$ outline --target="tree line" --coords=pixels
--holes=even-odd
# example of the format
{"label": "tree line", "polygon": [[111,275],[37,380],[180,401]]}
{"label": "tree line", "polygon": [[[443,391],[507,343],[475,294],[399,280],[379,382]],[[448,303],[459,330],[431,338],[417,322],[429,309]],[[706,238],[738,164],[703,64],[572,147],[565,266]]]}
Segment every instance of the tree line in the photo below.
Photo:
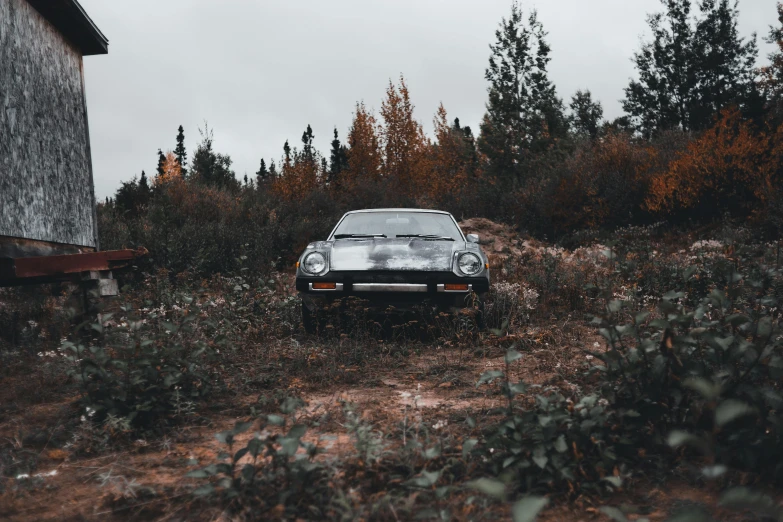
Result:
{"label": "tree line", "polygon": [[661,220],[708,220],[728,214],[754,220],[776,234],[780,233],[783,158],[783,5],[779,5],[765,40],[777,46],[765,67],[759,67],[757,37],[743,38],[738,31],[738,0],[661,0],[662,10],[647,17],[652,36],[632,55],[636,76],[625,86],[622,117],[607,121],[601,103],[587,90],[579,90],[566,102],[559,95],[547,71],[552,53],[544,26],[535,10],[526,12],[516,1],[498,25],[485,74],[488,85],[486,112],[476,132],[449,116],[442,104],[433,116],[434,134],[428,137],[416,116],[405,77],[389,82],[378,113],[357,102],[345,140],[333,129],[328,155],[315,148],[315,132],[308,124],[297,144],[285,142],[280,158],[261,159],[256,175],[237,180],[230,157],[213,150],[213,133],[206,125],[192,157],[188,158],[181,125],[172,152],[158,151],[158,168],[151,181],[145,175],[124,183],[103,208],[118,219],[139,219],[150,212],[152,201],[162,193],[204,189],[224,191],[246,208],[256,206],[273,215],[285,214],[289,207],[334,216],[349,208],[381,206],[441,207],[463,217],[479,215],[511,223],[532,234],[558,236],[583,227],[610,227]]}

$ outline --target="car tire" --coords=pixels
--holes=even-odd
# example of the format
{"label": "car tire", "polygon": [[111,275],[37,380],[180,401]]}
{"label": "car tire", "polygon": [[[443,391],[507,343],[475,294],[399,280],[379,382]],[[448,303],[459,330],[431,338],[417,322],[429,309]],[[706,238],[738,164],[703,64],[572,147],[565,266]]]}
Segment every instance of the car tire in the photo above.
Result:
{"label": "car tire", "polygon": [[318,324],[316,314],[312,311],[303,303],[301,307],[301,314],[302,324],[304,329],[307,334],[317,334],[318,330]]}

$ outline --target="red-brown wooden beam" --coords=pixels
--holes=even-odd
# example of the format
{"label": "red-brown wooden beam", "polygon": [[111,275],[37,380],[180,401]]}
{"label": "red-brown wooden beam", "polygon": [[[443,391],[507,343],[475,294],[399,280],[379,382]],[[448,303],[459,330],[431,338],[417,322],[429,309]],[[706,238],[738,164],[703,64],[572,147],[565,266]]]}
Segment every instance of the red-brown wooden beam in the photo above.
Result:
{"label": "red-brown wooden beam", "polygon": [[148,254],[145,248],[134,250],[129,249],[62,255],[17,258],[5,260],[6,264],[0,272],[6,272],[0,275],[0,279],[19,279],[55,277],[92,271],[105,271],[125,267],[137,258]]}

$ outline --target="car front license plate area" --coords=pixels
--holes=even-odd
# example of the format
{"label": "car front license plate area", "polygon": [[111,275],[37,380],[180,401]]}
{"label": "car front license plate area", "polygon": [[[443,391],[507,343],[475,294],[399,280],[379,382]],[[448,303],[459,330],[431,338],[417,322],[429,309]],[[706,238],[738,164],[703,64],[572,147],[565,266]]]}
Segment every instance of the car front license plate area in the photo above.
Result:
{"label": "car front license plate area", "polygon": [[355,283],[351,286],[354,292],[391,292],[414,293],[424,293],[428,292],[428,284],[404,283]]}

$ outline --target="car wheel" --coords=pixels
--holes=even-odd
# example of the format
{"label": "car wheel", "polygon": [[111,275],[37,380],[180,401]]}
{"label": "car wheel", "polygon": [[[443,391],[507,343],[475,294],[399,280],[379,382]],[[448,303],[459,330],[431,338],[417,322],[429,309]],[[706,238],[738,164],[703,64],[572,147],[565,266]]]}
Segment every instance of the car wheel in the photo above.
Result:
{"label": "car wheel", "polygon": [[306,333],[311,334],[316,334],[318,329],[318,325],[317,321],[316,314],[313,312],[303,303],[301,307],[301,312],[302,324]]}

